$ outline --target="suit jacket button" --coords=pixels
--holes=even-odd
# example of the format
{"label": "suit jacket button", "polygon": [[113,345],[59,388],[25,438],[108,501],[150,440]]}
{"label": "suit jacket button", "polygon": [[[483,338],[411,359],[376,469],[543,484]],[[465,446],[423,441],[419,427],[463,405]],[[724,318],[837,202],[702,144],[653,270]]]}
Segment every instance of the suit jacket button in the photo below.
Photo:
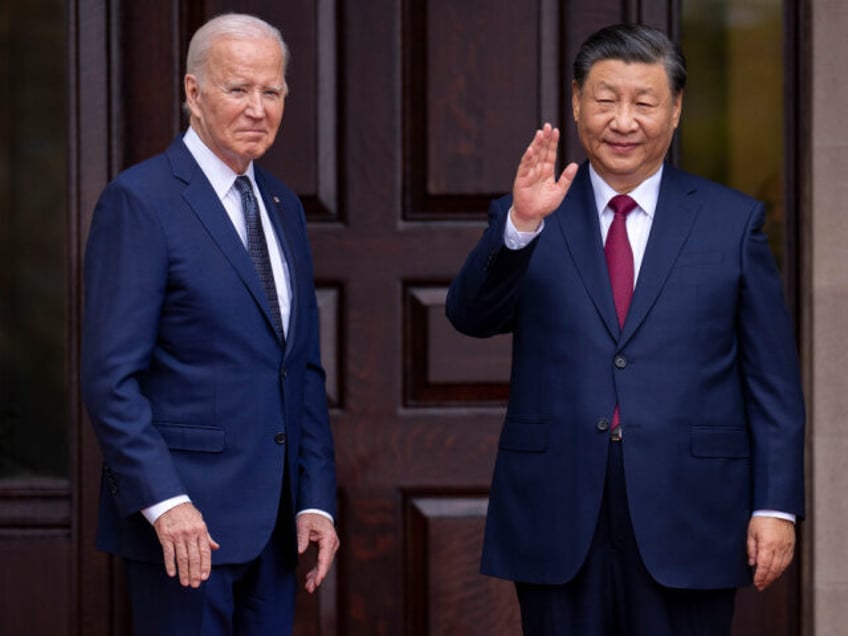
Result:
{"label": "suit jacket button", "polygon": [[614,364],[616,368],[620,369],[624,369],[628,363],[626,357],[620,354],[615,356],[614,360]]}
{"label": "suit jacket button", "polygon": [[281,445],[286,443],[287,439],[286,433],[283,432],[279,432],[275,434],[274,439],[276,443]]}
{"label": "suit jacket button", "polygon": [[599,418],[596,424],[596,429],[602,432],[608,430],[610,423],[608,419],[604,417]]}
{"label": "suit jacket button", "polygon": [[285,380],[287,375],[287,372],[285,368],[282,368],[280,371],[280,375],[281,379]]}

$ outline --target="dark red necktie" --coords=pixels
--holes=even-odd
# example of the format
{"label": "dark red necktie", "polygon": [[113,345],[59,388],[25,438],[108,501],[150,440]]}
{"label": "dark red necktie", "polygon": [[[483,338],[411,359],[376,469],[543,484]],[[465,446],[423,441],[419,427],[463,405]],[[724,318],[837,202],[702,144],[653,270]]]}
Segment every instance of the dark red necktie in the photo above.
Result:
{"label": "dark red necktie", "polygon": [[[623,328],[633,294],[634,282],[634,266],[633,255],[626,229],[626,217],[637,205],[633,199],[626,195],[615,195],[608,204],[614,213],[614,218],[608,231],[604,250],[619,324]],[[620,416],[617,404],[612,419],[611,430],[616,429],[620,422]]]}

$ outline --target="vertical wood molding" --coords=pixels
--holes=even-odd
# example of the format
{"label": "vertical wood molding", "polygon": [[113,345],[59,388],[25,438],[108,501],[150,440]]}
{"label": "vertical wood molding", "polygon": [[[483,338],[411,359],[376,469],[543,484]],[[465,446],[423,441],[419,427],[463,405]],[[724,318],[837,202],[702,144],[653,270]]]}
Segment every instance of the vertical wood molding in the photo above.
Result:
{"label": "vertical wood molding", "polygon": [[68,5],[69,27],[70,146],[69,171],[69,312],[69,406],[68,410],[72,453],[71,466],[73,505],[72,519],[73,625],[73,633],[97,636],[111,634],[110,607],[113,601],[111,569],[108,557],[95,551],[94,542],[101,459],[79,395],[79,374],[80,328],[82,313],[82,259],[93,209],[100,192],[112,174],[111,109],[113,86],[109,69],[110,49],[110,17],[113,6],[104,0],[71,0]]}

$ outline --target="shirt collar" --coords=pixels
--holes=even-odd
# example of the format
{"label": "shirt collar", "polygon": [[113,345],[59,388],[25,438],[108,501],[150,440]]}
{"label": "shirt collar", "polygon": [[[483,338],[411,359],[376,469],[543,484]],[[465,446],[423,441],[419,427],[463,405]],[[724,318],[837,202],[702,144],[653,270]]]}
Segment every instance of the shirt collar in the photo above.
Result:
{"label": "shirt collar", "polygon": [[[656,210],[664,164],[661,164],[660,168],[653,174],[640,183],[637,187],[627,194],[636,201],[639,208],[652,218]],[[601,178],[590,163],[589,166],[590,178],[596,202],[597,212],[600,217],[607,208],[611,198],[618,194],[614,189]]]}
{"label": "shirt collar", "polygon": [[[193,128],[190,126],[182,139],[192,155],[211,184],[219,199],[224,199],[232,187],[238,175],[225,163],[206,145]],[[248,164],[245,174],[250,178],[251,182],[255,184],[253,161]]]}

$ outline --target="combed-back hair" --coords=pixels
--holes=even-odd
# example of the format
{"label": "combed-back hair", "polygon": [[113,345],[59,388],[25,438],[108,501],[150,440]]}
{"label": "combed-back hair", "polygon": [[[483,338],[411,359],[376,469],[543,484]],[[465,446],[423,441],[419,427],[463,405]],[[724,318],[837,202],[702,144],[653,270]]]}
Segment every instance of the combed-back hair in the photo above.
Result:
{"label": "combed-back hair", "polygon": [[590,35],[580,47],[573,65],[574,80],[581,90],[592,67],[595,63],[605,60],[618,60],[628,63],[664,64],[672,94],[677,97],[685,87],[687,73],[685,59],[678,45],[671,41],[662,31],[649,26],[634,24],[619,24],[603,28]]}
{"label": "combed-back hair", "polygon": [[186,62],[186,73],[194,75],[201,81],[213,45],[219,39],[234,39],[245,40],[265,38],[273,39],[279,44],[283,58],[283,68],[287,70],[289,59],[289,50],[278,29],[258,17],[246,14],[228,13],[216,17],[208,21],[195,32],[189,44]]}

